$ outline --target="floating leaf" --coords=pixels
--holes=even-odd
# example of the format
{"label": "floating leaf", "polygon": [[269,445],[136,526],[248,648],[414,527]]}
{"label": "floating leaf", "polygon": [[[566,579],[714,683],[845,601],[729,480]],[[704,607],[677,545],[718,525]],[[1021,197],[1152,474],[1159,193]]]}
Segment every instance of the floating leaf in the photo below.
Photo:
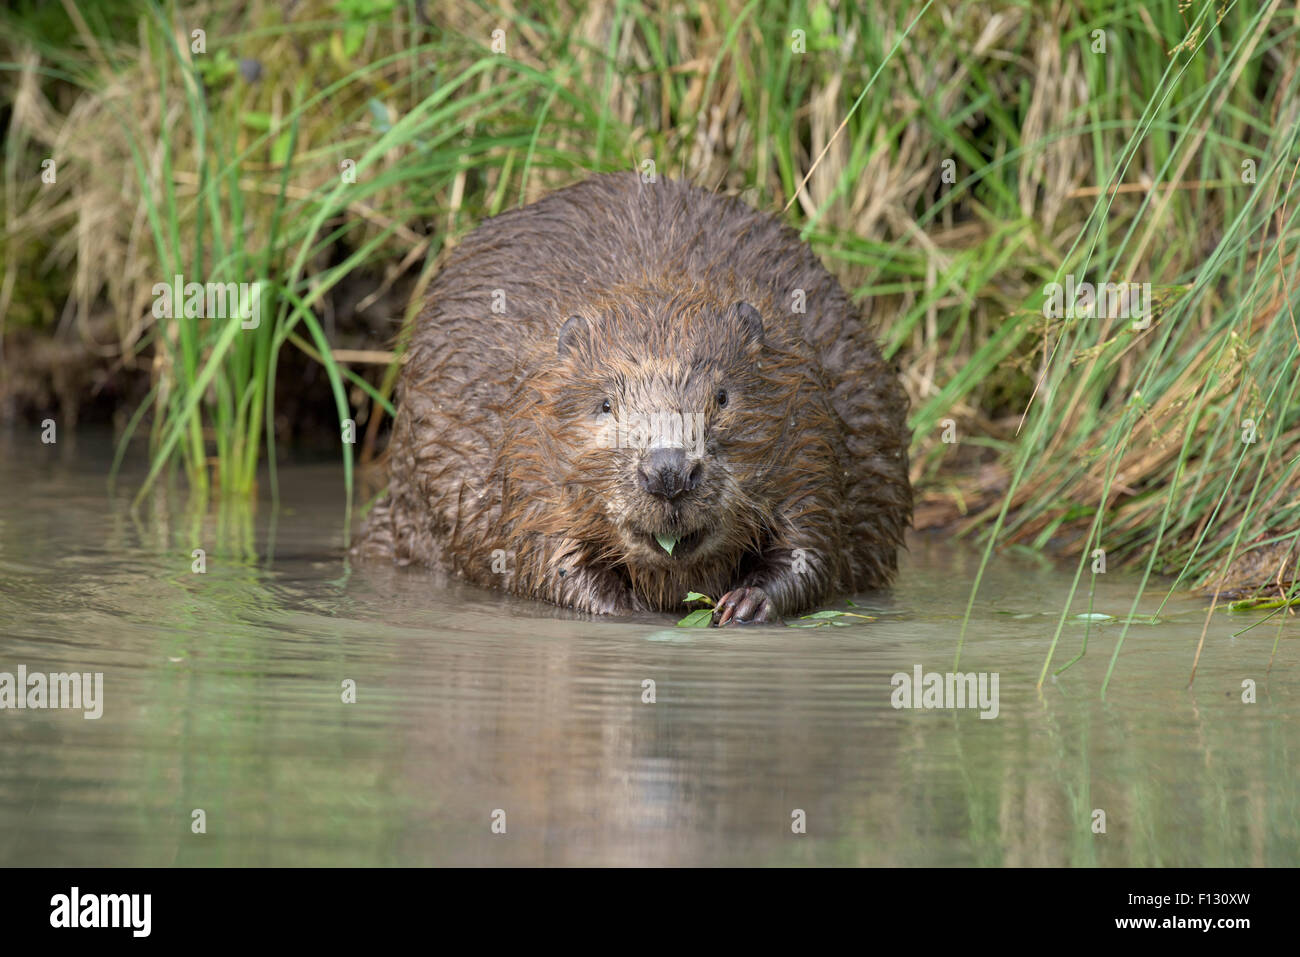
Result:
{"label": "floating leaf", "polygon": [[1276,609],[1300,604],[1300,599],[1285,600],[1278,597],[1260,597],[1233,601],[1228,606],[1230,611],[1265,610]]}
{"label": "floating leaf", "polygon": [[677,627],[707,627],[710,623],[713,612],[711,608],[703,608],[691,612],[677,622]]}
{"label": "floating leaf", "polygon": [[[818,620],[839,619],[845,617],[856,618],[871,621],[877,620],[874,616],[870,616],[841,610],[824,610],[800,617],[805,620]],[[839,621],[831,621],[830,623],[843,626],[846,626],[850,623]]]}

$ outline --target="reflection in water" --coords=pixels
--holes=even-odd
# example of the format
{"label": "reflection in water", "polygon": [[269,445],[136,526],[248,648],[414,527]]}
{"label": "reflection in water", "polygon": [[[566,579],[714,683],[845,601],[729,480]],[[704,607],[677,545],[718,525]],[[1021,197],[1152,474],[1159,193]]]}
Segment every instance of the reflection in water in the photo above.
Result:
{"label": "reflection in water", "polygon": [[[915,539],[896,590],[857,599],[878,620],[844,627],[718,631],[673,629],[671,617],[599,622],[433,578],[424,571],[344,563],[341,484],[334,464],[281,468],[282,507],[272,529],[270,505],[191,516],[161,498],[133,517],[125,492],[106,495],[107,445],[82,437],[80,447],[42,447],[34,433],[0,436],[0,670],[103,671],[106,703],[98,722],[69,711],[0,711],[0,864],[664,864],[1293,865],[1300,861],[1300,796],[1293,772],[1300,725],[1294,618],[1279,617],[1234,639],[1255,617],[1216,615],[1193,690],[1186,688],[1205,603],[1188,595],[1170,601],[1157,623],[1132,626],[1106,700],[1097,694],[1119,626],[1093,623],[1087,657],[1039,692],[1034,688],[1073,572],[1003,556],[989,570],[962,652],[961,670],[1000,674],[1000,713],[989,721],[976,711],[896,710],[889,705],[895,672],[950,671],[977,556],[944,540]],[[1094,610],[1124,615],[1134,582],[1115,572],[1098,579]],[[1072,619],[1059,645],[1057,665],[1077,653],[1086,625]],[[1243,680],[1257,682],[1257,704],[1242,703]],[[206,574],[193,574],[193,548],[205,548]],[[343,681],[355,681],[356,704],[342,703]],[[194,810],[204,811],[207,833],[192,833]],[[806,816],[806,834],[791,833],[796,809]],[[1105,834],[1093,834],[1094,812],[1105,812]],[[645,680],[654,681],[655,703],[642,702]],[[492,831],[496,811],[504,811],[505,834]]]}

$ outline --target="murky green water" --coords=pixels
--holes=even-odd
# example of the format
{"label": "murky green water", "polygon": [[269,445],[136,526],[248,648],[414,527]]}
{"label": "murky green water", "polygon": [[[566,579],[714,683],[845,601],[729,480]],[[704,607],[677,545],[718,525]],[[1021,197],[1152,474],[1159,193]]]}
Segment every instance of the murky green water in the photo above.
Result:
{"label": "murky green water", "polygon": [[[74,710],[0,710],[0,864],[168,865],[591,864],[1295,865],[1300,862],[1300,642],[1300,623],[1279,616],[1235,639],[1230,635],[1262,616],[1217,615],[1210,625],[1193,691],[1186,686],[1206,607],[1193,596],[1170,601],[1159,622],[1131,628],[1106,701],[1097,693],[1120,626],[1092,625],[1088,656],[1040,692],[1034,689],[1072,572],[1020,558],[996,559],[976,605],[959,670],[999,674],[999,713],[893,709],[892,674],[950,670],[977,556],[944,540],[916,539],[894,592],[858,598],[879,620],[843,628],[684,631],[665,619],[597,623],[464,586],[438,584],[421,571],[344,565],[340,474],[333,464],[282,468],[282,506],[192,519],[157,504],[134,516],[106,490],[108,444],[92,435],[43,447],[34,433],[0,433],[0,672],[103,672],[103,717],[90,721]],[[1095,611],[1126,615],[1135,581],[1116,572],[1099,577]],[[1069,621],[1055,662],[1076,653],[1087,625]],[[206,574],[192,573],[194,547],[206,549]],[[1256,703],[1242,702],[1244,679],[1257,683]],[[343,681],[356,682],[356,703],[342,702]],[[203,811],[207,833],[193,833],[195,809]],[[806,817],[806,834],[791,831],[796,810]],[[1105,833],[1093,833],[1095,810],[1105,811]],[[655,703],[642,702],[645,680],[654,681]]]}

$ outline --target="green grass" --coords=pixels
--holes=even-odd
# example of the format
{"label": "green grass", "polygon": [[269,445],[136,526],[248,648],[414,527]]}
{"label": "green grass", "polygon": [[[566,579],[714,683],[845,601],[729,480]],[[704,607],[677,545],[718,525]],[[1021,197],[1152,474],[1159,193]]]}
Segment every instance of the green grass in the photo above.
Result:
{"label": "green grass", "polygon": [[[1050,15],[1039,2],[840,4],[726,0],[675,5],[628,0],[599,8],[540,1],[510,14],[490,4],[430,5],[435,24],[423,24],[411,3],[303,2],[291,23],[269,6],[254,23],[228,2],[211,5],[206,55],[192,55],[177,42],[188,30],[171,6],[145,6],[133,34],[88,17],[85,31],[9,17],[7,74],[99,104],[78,126],[96,131],[95,155],[114,188],[88,194],[75,135],[65,145],[77,187],[123,224],[142,211],[150,242],[131,245],[127,228],[105,238],[107,255],[77,260],[83,308],[107,304],[130,318],[129,289],[179,273],[208,280],[264,282],[262,327],[181,318],[122,327],[122,354],[153,361],[153,393],[125,432],[148,423],[154,464],[147,485],[178,469],[197,495],[248,496],[266,465],[274,485],[274,389],[286,345],[322,363],[339,420],[389,415],[396,370],[356,369],[334,359],[322,308],[338,284],[356,271],[400,264],[417,276],[409,319],[445,245],[488,216],[597,170],[644,168],[735,191],[798,227],[877,324],[913,398],[914,471],[923,521],[983,538],[986,564],[1001,547],[1020,546],[1078,556],[1073,600],[1064,607],[1042,673],[1055,668],[1065,621],[1089,608],[1095,549],[1165,589],[1218,588],[1224,598],[1294,600],[1300,539],[1300,334],[1295,316],[1300,105],[1293,62],[1300,21],[1293,7],[1226,0],[1186,5],[1074,0]],[[1066,277],[1152,283],[1155,313],[1148,330],[1105,318],[1044,318],[1044,284]],[[26,272],[37,250],[18,213],[59,196],[6,178],[6,272]],[[45,152],[39,129],[14,122],[6,149],[30,167]],[[239,80],[241,57],[264,64],[257,84]],[[351,503],[353,446],[339,442]],[[506,29],[504,54],[489,49],[495,28]],[[340,177],[341,160],[355,161],[356,182]],[[52,215],[53,229],[71,232],[77,221]],[[1258,441],[1241,441],[1250,419]],[[950,421],[959,441],[941,441]]]}

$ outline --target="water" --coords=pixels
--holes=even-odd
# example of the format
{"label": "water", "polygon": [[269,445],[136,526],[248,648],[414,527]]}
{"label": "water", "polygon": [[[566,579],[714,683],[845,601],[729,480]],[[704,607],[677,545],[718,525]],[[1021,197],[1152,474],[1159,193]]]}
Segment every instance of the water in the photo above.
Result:
{"label": "water", "polygon": [[[0,865],[619,865],[632,864],[1073,865],[1294,865],[1300,861],[1300,797],[1294,772],[1300,752],[1299,624],[1280,615],[1234,639],[1230,635],[1263,616],[1215,614],[1192,691],[1187,680],[1205,619],[1205,601],[1190,595],[1170,600],[1157,623],[1131,627],[1105,701],[1098,694],[1120,625],[1093,624],[1086,658],[1038,691],[1035,687],[1074,569],[1006,556],[990,566],[967,632],[960,670],[999,674],[999,714],[891,708],[892,674],[950,670],[978,555],[941,538],[915,538],[894,591],[857,598],[877,621],[816,629],[683,630],[669,617],[589,622],[544,606],[433,579],[422,571],[344,564],[340,471],[333,462],[282,467],[282,504],[194,517],[158,502],[132,515],[125,494],[107,495],[108,442],[90,434],[42,447],[35,431],[0,434],[0,671],[103,672],[103,717],[90,721],[74,710],[0,710]],[[1114,571],[1099,577],[1094,611],[1126,616],[1136,579]],[[1064,629],[1053,668],[1076,654],[1088,626],[1072,618]],[[206,548],[206,574],[192,573],[194,547]],[[129,461],[123,486],[139,481],[141,463]],[[1244,679],[1256,682],[1256,703],[1242,703]],[[644,680],[654,680],[656,703],[642,703]],[[356,703],[340,700],[347,679],[356,682]],[[806,816],[806,834],[791,833],[796,809]],[[1163,591],[1156,588],[1140,609],[1153,612]],[[1105,833],[1093,833],[1095,810],[1105,812]],[[495,812],[504,811],[505,834],[492,832]],[[1089,611],[1082,594],[1070,614]],[[207,832],[193,833],[199,809]]]}

